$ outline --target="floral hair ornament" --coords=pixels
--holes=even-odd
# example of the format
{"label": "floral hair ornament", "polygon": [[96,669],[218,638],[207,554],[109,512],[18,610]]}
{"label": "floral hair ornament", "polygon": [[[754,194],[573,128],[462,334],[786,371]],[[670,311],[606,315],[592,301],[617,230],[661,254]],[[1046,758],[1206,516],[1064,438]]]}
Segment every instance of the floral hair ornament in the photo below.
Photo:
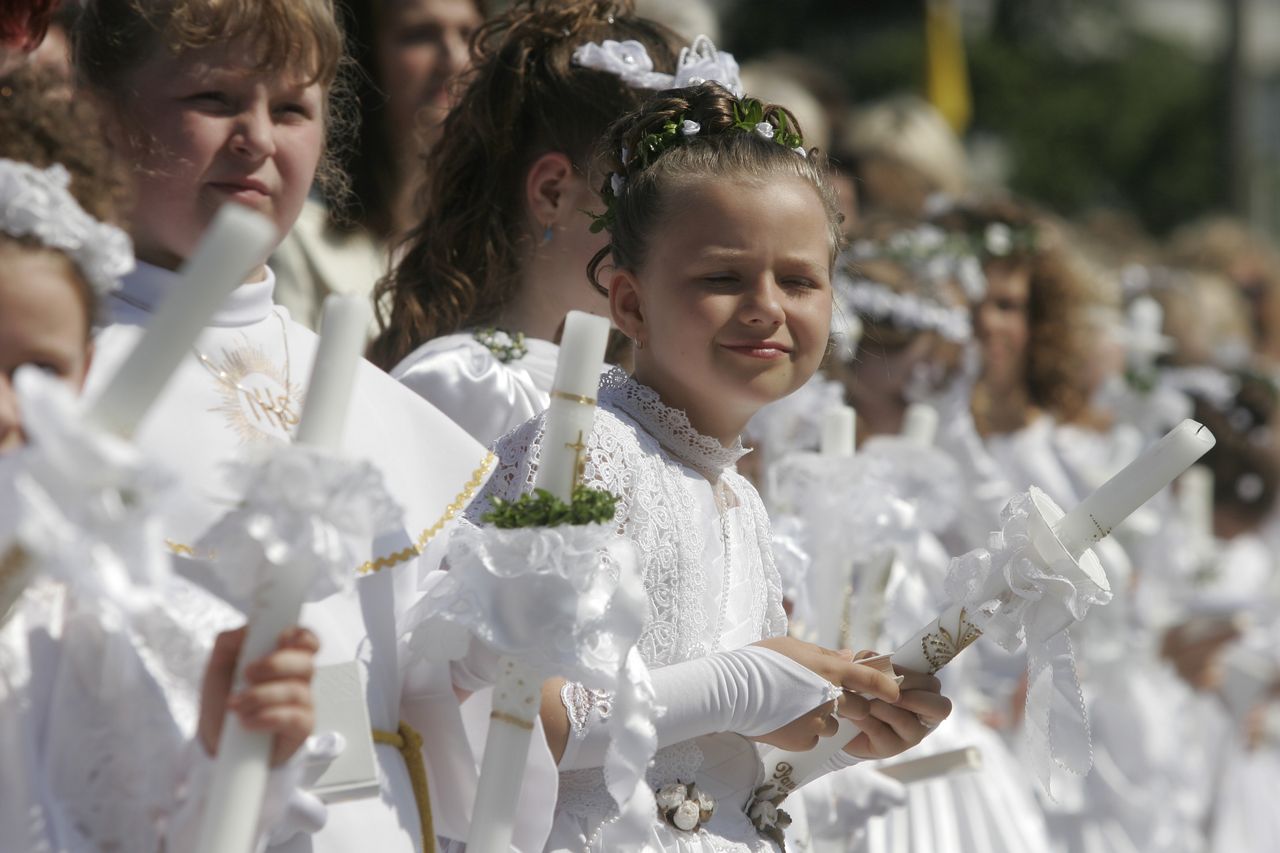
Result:
{"label": "floral hair ornament", "polygon": [[885,284],[866,278],[837,274],[835,281],[835,297],[846,316],[864,317],[873,322],[886,322],[898,328],[934,332],[953,343],[962,344],[972,339],[973,333],[969,310],[963,306],[946,306],[925,296],[896,292]]}
{"label": "floral hair ornament", "polygon": [[743,91],[738,64],[731,53],[719,51],[707,35],[699,35],[692,44],[682,49],[674,75],[654,71],[653,62],[644,44],[636,40],[592,42],[580,46],[574,50],[573,61],[580,67],[602,71],[618,76],[630,87],[659,91],[667,89],[682,88],[708,82],[718,83],[738,97],[742,97]]}
{"label": "floral hair ornament", "polygon": [[968,234],[947,232],[935,225],[926,223],[913,228],[899,230],[882,240],[857,239],[847,249],[847,257],[854,262],[886,259],[902,264],[927,281],[934,283],[947,279],[955,279],[970,302],[979,302],[985,296],[987,285],[979,255],[986,250]]}
{"label": "floral hair ornament", "polygon": [[63,252],[71,259],[96,293],[103,296],[118,287],[119,279],[135,267],[131,241],[122,229],[99,221],[84,210],[69,192],[70,174],[60,163],[43,169],[24,162],[0,158],[0,232],[14,238],[29,238],[48,248]]}
{"label": "floral hair ornament", "polygon": [[[603,214],[587,213],[592,217],[591,234],[613,229],[616,213],[616,203],[626,186],[627,174],[636,168],[643,169],[651,165],[664,153],[699,136],[703,129],[700,123],[680,114],[665,122],[660,129],[649,133],[641,138],[635,151],[631,152],[625,146],[620,150],[619,160],[623,171],[611,173],[601,195],[607,207]],[[758,99],[735,96],[732,124],[722,132],[738,132],[751,133],[789,148],[801,156],[808,156],[801,137],[791,126],[785,112],[774,113],[775,124],[766,117],[764,104]],[[689,85],[699,85],[703,80]]]}

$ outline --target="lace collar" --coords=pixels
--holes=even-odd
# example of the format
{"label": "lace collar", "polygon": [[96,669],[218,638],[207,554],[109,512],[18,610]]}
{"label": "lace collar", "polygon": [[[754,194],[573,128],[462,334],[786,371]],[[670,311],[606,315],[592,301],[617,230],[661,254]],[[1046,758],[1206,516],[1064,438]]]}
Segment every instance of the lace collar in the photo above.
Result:
{"label": "lace collar", "polygon": [[[262,281],[243,284],[237,287],[209,321],[208,326],[246,326],[262,321],[269,315],[273,307],[274,274],[270,267],[264,267],[266,275]],[[153,313],[169,291],[178,281],[177,273],[154,265],[139,261],[134,271],[123,278],[120,289],[110,297],[120,307],[120,303],[148,314]]]}
{"label": "lace collar", "polygon": [[600,401],[617,408],[636,421],[668,451],[696,470],[708,474],[717,474],[731,467],[748,452],[739,439],[730,447],[725,447],[715,438],[701,434],[693,426],[684,411],[667,406],[653,389],[635,380],[620,368],[612,368],[601,380]]}

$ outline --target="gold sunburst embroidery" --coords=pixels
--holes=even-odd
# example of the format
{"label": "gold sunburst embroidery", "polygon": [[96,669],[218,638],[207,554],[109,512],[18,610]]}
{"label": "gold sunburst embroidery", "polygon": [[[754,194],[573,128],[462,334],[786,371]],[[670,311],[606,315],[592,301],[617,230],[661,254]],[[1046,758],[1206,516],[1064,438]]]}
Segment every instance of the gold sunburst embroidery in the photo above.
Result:
{"label": "gold sunburst embroidery", "polygon": [[259,345],[250,343],[246,337],[238,348],[222,351],[220,360],[207,359],[206,363],[221,398],[220,404],[208,411],[222,414],[244,444],[271,440],[288,441],[299,420],[304,400],[302,389],[293,383],[287,364],[283,369],[272,360]]}
{"label": "gold sunburst embroidery", "polygon": [[968,619],[966,610],[961,608],[955,635],[940,624],[936,633],[926,633],[922,638],[922,651],[929,664],[929,674],[936,673],[960,652],[979,638],[983,632]]}

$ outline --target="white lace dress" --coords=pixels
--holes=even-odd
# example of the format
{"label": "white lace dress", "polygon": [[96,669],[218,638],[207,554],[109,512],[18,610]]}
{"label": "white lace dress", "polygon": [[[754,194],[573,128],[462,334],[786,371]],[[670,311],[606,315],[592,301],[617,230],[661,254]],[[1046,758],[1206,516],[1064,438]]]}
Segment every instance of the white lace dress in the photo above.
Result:
{"label": "white lace dress", "polygon": [[488,346],[470,330],[433,339],[422,344],[390,371],[393,377],[438,408],[482,444],[489,447],[499,437],[546,409],[549,404],[559,346],[549,341],[529,338],[523,339],[523,347],[509,350]]}
{"label": "white lace dress", "polygon": [[[739,444],[730,449],[694,430],[684,413],[664,405],[655,392],[614,369],[602,380],[597,417],[586,455],[583,483],[620,495],[618,515],[622,532],[636,544],[650,609],[639,647],[646,664],[655,669],[786,633],[780,582],[771,557],[767,516],[755,489],[731,467],[745,452]],[[655,818],[649,849],[690,853],[771,851],[775,846],[758,834],[743,809],[763,770],[755,744],[737,735],[724,733],[691,739],[659,750],[648,776],[654,787],[692,779],[718,802],[713,818],[697,832],[682,832]],[[599,769],[561,771],[559,799],[548,850],[614,851],[608,829],[615,810]],[[487,510],[491,497],[512,499],[531,488],[537,468],[543,418],[539,416],[498,442],[499,466],[479,500],[467,511],[476,520]],[[571,718],[584,721],[600,711],[583,690],[580,707],[571,708]]]}

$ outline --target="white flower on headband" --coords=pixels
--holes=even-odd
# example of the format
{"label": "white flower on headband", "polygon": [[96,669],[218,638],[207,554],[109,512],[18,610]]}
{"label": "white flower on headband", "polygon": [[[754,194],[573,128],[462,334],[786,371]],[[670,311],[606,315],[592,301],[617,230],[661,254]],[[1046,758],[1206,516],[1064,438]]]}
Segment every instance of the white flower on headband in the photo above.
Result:
{"label": "white flower on headband", "polygon": [[575,49],[572,60],[580,67],[608,72],[620,77],[629,87],[653,90],[682,88],[706,82],[714,82],[729,90],[736,97],[742,97],[743,91],[738,64],[731,53],[718,51],[707,36],[699,35],[690,46],[682,49],[674,75],[654,71],[652,60],[643,44],[634,40],[619,42],[610,39],[600,43],[589,42]]}
{"label": "white flower on headband", "polygon": [[687,137],[697,135],[701,130],[701,125],[695,121],[686,119],[682,122],[681,131],[682,135]]}
{"label": "white flower on headband", "polygon": [[901,328],[920,331],[932,331],[955,343],[963,344],[972,338],[973,331],[969,310],[962,306],[947,306],[922,295],[896,292],[885,284],[865,278],[854,278],[838,273],[835,282],[835,296],[843,313],[850,317],[865,317],[873,321],[888,322]]}
{"label": "white flower on headband", "polygon": [[602,43],[587,43],[576,48],[572,60],[580,67],[608,72],[619,77],[629,86],[634,88],[655,89],[667,88],[672,76],[654,72],[652,60],[641,42],[634,40],[622,41],[606,40]]}
{"label": "white flower on headband", "polygon": [[625,186],[625,177],[617,173],[612,173],[610,176],[610,181],[611,189],[615,197],[619,196]]}
{"label": "white flower on headband", "polygon": [[773,139],[775,132],[775,128],[770,122],[763,121],[756,124],[754,128],[755,133],[766,139]]}
{"label": "white flower on headband", "polygon": [[68,190],[70,175],[60,163],[41,170],[28,163],[0,158],[0,232],[16,238],[31,238],[49,248],[63,252],[71,259],[94,290],[101,296],[116,288],[119,278],[134,269],[132,242],[120,228],[100,222],[83,210]]}
{"label": "white flower on headband", "polygon": [[797,146],[792,149],[795,153],[803,157],[807,158],[809,152],[802,146]]}

